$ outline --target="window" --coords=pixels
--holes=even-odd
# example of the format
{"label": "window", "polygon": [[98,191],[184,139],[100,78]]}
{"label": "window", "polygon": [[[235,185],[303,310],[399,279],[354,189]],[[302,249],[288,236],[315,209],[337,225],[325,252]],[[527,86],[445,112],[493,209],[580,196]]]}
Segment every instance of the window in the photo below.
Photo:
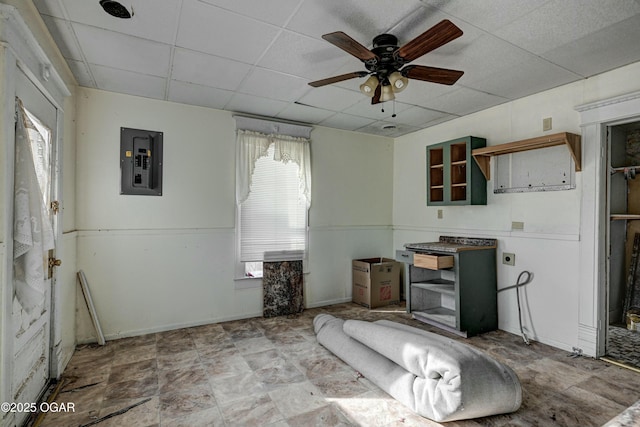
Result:
{"label": "window", "polygon": [[238,276],[247,277],[262,277],[262,262],[266,259],[304,259],[307,248],[307,215],[310,199],[309,140],[305,138],[293,137],[281,135],[268,135],[254,131],[238,130],[237,195],[238,220],[237,235]]}

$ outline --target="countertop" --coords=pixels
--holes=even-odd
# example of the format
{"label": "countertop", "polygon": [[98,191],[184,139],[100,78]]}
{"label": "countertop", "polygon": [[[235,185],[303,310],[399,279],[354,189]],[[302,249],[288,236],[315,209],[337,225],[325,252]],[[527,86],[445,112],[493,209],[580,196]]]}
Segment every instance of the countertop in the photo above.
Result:
{"label": "countertop", "polygon": [[437,242],[413,243],[404,244],[406,250],[417,252],[428,252],[432,251],[456,253],[461,251],[474,250],[491,249],[496,248],[496,239],[462,237],[440,236],[439,241]]}

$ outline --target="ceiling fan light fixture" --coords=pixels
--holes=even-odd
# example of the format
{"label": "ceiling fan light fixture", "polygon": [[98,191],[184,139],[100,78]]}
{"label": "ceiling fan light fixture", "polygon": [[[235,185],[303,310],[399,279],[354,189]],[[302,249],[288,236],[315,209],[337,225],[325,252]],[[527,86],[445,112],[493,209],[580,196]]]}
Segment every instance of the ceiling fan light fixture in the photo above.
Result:
{"label": "ceiling fan light fixture", "polygon": [[393,89],[391,85],[384,85],[383,84],[380,98],[380,102],[384,102],[392,100],[396,99],[395,98],[395,97]]}
{"label": "ceiling fan light fixture", "polygon": [[393,92],[396,93],[400,92],[406,88],[408,84],[408,78],[404,76],[399,72],[395,71],[389,75],[389,81],[391,85]]}
{"label": "ceiling fan light fixture", "polygon": [[375,91],[379,83],[379,81],[377,77],[373,75],[371,75],[361,86],[360,84],[360,89],[363,94],[369,97],[373,97],[375,93]]}

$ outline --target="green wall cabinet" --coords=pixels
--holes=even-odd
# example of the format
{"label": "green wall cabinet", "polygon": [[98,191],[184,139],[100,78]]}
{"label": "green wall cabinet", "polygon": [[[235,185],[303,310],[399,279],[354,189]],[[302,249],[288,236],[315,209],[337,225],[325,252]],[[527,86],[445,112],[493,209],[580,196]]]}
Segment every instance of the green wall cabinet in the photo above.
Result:
{"label": "green wall cabinet", "polygon": [[426,147],[427,173],[427,205],[433,206],[444,205],[486,205],[487,200],[486,191],[486,179],[478,165],[473,159],[471,154],[472,150],[486,146],[486,139],[468,136]]}

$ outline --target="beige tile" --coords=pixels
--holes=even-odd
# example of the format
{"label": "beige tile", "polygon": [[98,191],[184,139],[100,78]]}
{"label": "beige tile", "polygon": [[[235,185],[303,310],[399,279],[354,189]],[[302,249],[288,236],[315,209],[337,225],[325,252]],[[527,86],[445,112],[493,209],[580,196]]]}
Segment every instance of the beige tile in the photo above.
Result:
{"label": "beige tile", "polygon": [[157,363],[156,359],[148,359],[141,361],[118,365],[112,368],[108,379],[108,383],[111,384],[125,381],[140,380],[157,375]]}
{"label": "beige tile", "polygon": [[236,340],[234,343],[239,352],[243,354],[249,354],[253,353],[262,352],[266,350],[274,349],[276,346],[273,341],[263,336],[260,337],[244,339],[240,340]]}
{"label": "beige tile", "polygon": [[336,427],[354,426],[354,422],[349,420],[339,409],[332,405],[326,405],[316,409],[287,419],[287,425],[299,427],[313,427],[317,426]]}
{"label": "beige tile", "polygon": [[160,389],[160,394],[164,394],[170,392],[189,388],[193,386],[200,385],[208,386],[208,376],[204,368],[200,364],[185,367],[181,367],[171,370],[166,370],[160,371],[158,380]]}
{"label": "beige tile", "polygon": [[166,354],[158,355],[157,360],[157,365],[159,370],[170,370],[178,368],[187,367],[200,364],[201,362],[199,353],[195,350],[171,354]]}
{"label": "beige tile", "polygon": [[119,365],[142,361],[144,360],[155,359],[157,356],[157,351],[156,344],[146,344],[139,346],[135,346],[119,349],[114,353],[113,360],[113,365]]}
{"label": "beige tile", "polygon": [[[101,410],[99,415],[101,418],[126,410],[125,412],[106,419],[98,424],[101,427],[118,427],[127,426],[146,427],[158,425],[160,421],[159,416],[159,398],[155,395],[154,397],[141,399],[139,398],[120,401],[116,404],[105,407]],[[137,406],[127,409],[133,405]]]}
{"label": "beige tile", "polygon": [[334,375],[340,375],[348,377],[353,375],[353,369],[335,357],[330,358],[328,357],[324,357],[320,358],[307,358],[294,362],[306,376],[308,379],[312,380]]}
{"label": "beige tile", "polygon": [[241,375],[216,377],[210,378],[210,383],[217,401],[221,404],[223,404],[257,394],[264,394],[268,389],[253,372],[250,371]]}
{"label": "beige tile", "polygon": [[260,427],[274,423],[283,420],[283,417],[267,394],[253,395],[243,398],[221,405],[221,410],[224,418],[229,425],[234,425],[250,427],[253,426]]}
{"label": "beige tile", "polygon": [[625,409],[626,407],[577,387],[572,387],[562,393],[564,397],[562,400],[554,401],[550,401],[547,407],[542,408],[546,416],[554,421],[557,425],[564,426],[574,425],[584,427],[595,426],[593,427],[604,425],[611,417],[607,414],[614,413],[618,413]]}
{"label": "beige tile", "polygon": [[108,385],[105,391],[105,402],[112,400],[133,399],[138,398],[151,397],[157,394],[158,390],[158,379],[156,375],[137,380],[125,381]]}
{"label": "beige tile", "polygon": [[185,414],[175,418],[164,417],[162,421],[162,427],[221,427],[226,425],[218,407],[216,406],[200,411],[194,411],[188,414]]}
{"label": "beige tile", "polygon": [[221,378],[234,377],[243,374],[252,373],[252,370],[244,359],[236,353],[229,355],[216,357],[211,359],[207,359],[203,362],[203,366],[212,381]]}
{"label": "beige tile", "polygon": [[371,391],[357,397],[332,399],[333,404],[337,406],[349,419],[355,420],[363,426],[385,426],[400,422],[410,411],[401,405],[392,398],[381,391]]}
{"label": "beige tile", "polygon": [[200,385],[198,386],[168,393],[160,396],[160,412],[161,420],[168,419],[173,419],[189,415],[193,413],[214,408],[216,407],[216,401],[209,385]]}
{"label": "beige tile", "polygon": [[[69,426],[86,424],[113,411],[150,396],[151,402],[96,425],[116,425],[176,427],[268,425],[274,427],[317,425],[341,425],[398,427],[442,425],[418,416],[394,400],[318,344],[311,326],[314,316],[324,311],[343,318],[372,320],[387,318],[458,339],[430,326],[411,319],[401,306],[372,311],[347,303],[316,309],[310,309],[293,319],[282,317],[266,319],[258,318],[214,324],[110,341],[105,346],[91,345],[78,347],[63,375],[65,383],[57,402],[74,402],[76,413],[48,413],[42,426]],[[519,336],[502,331],[493,331],[464,341],[514,368],[523,386],[523,403],[517,413],[446,423],[446,427],[567,426],[597,426],[612,418],[640,395],[637,391],[640,374],[588,358],[567,358],[567,352],[537,343],[526,347]]]}
{"label": "beige tile", "polygon": [[192,338],[189,335],[185,338],[181,337],[172,339],[170,338],[158,338],[157,345],[157,349],[158,355],[168,355],[197,350]]}
{"label": "beige tile", "polygon": [[303,382],[289,385],[269,392],[269,395],[277,407],[285,418],[290,418],[315,409],[325,406],[327,402],[322,395],[319,389],[309,382]]}
{"label": "beige tile", "polygon": [[322,393],[327,399],[342,398],[357,397],[371,390],[353,373],[350,375],[337,375],[318,378],[311,381]]}

